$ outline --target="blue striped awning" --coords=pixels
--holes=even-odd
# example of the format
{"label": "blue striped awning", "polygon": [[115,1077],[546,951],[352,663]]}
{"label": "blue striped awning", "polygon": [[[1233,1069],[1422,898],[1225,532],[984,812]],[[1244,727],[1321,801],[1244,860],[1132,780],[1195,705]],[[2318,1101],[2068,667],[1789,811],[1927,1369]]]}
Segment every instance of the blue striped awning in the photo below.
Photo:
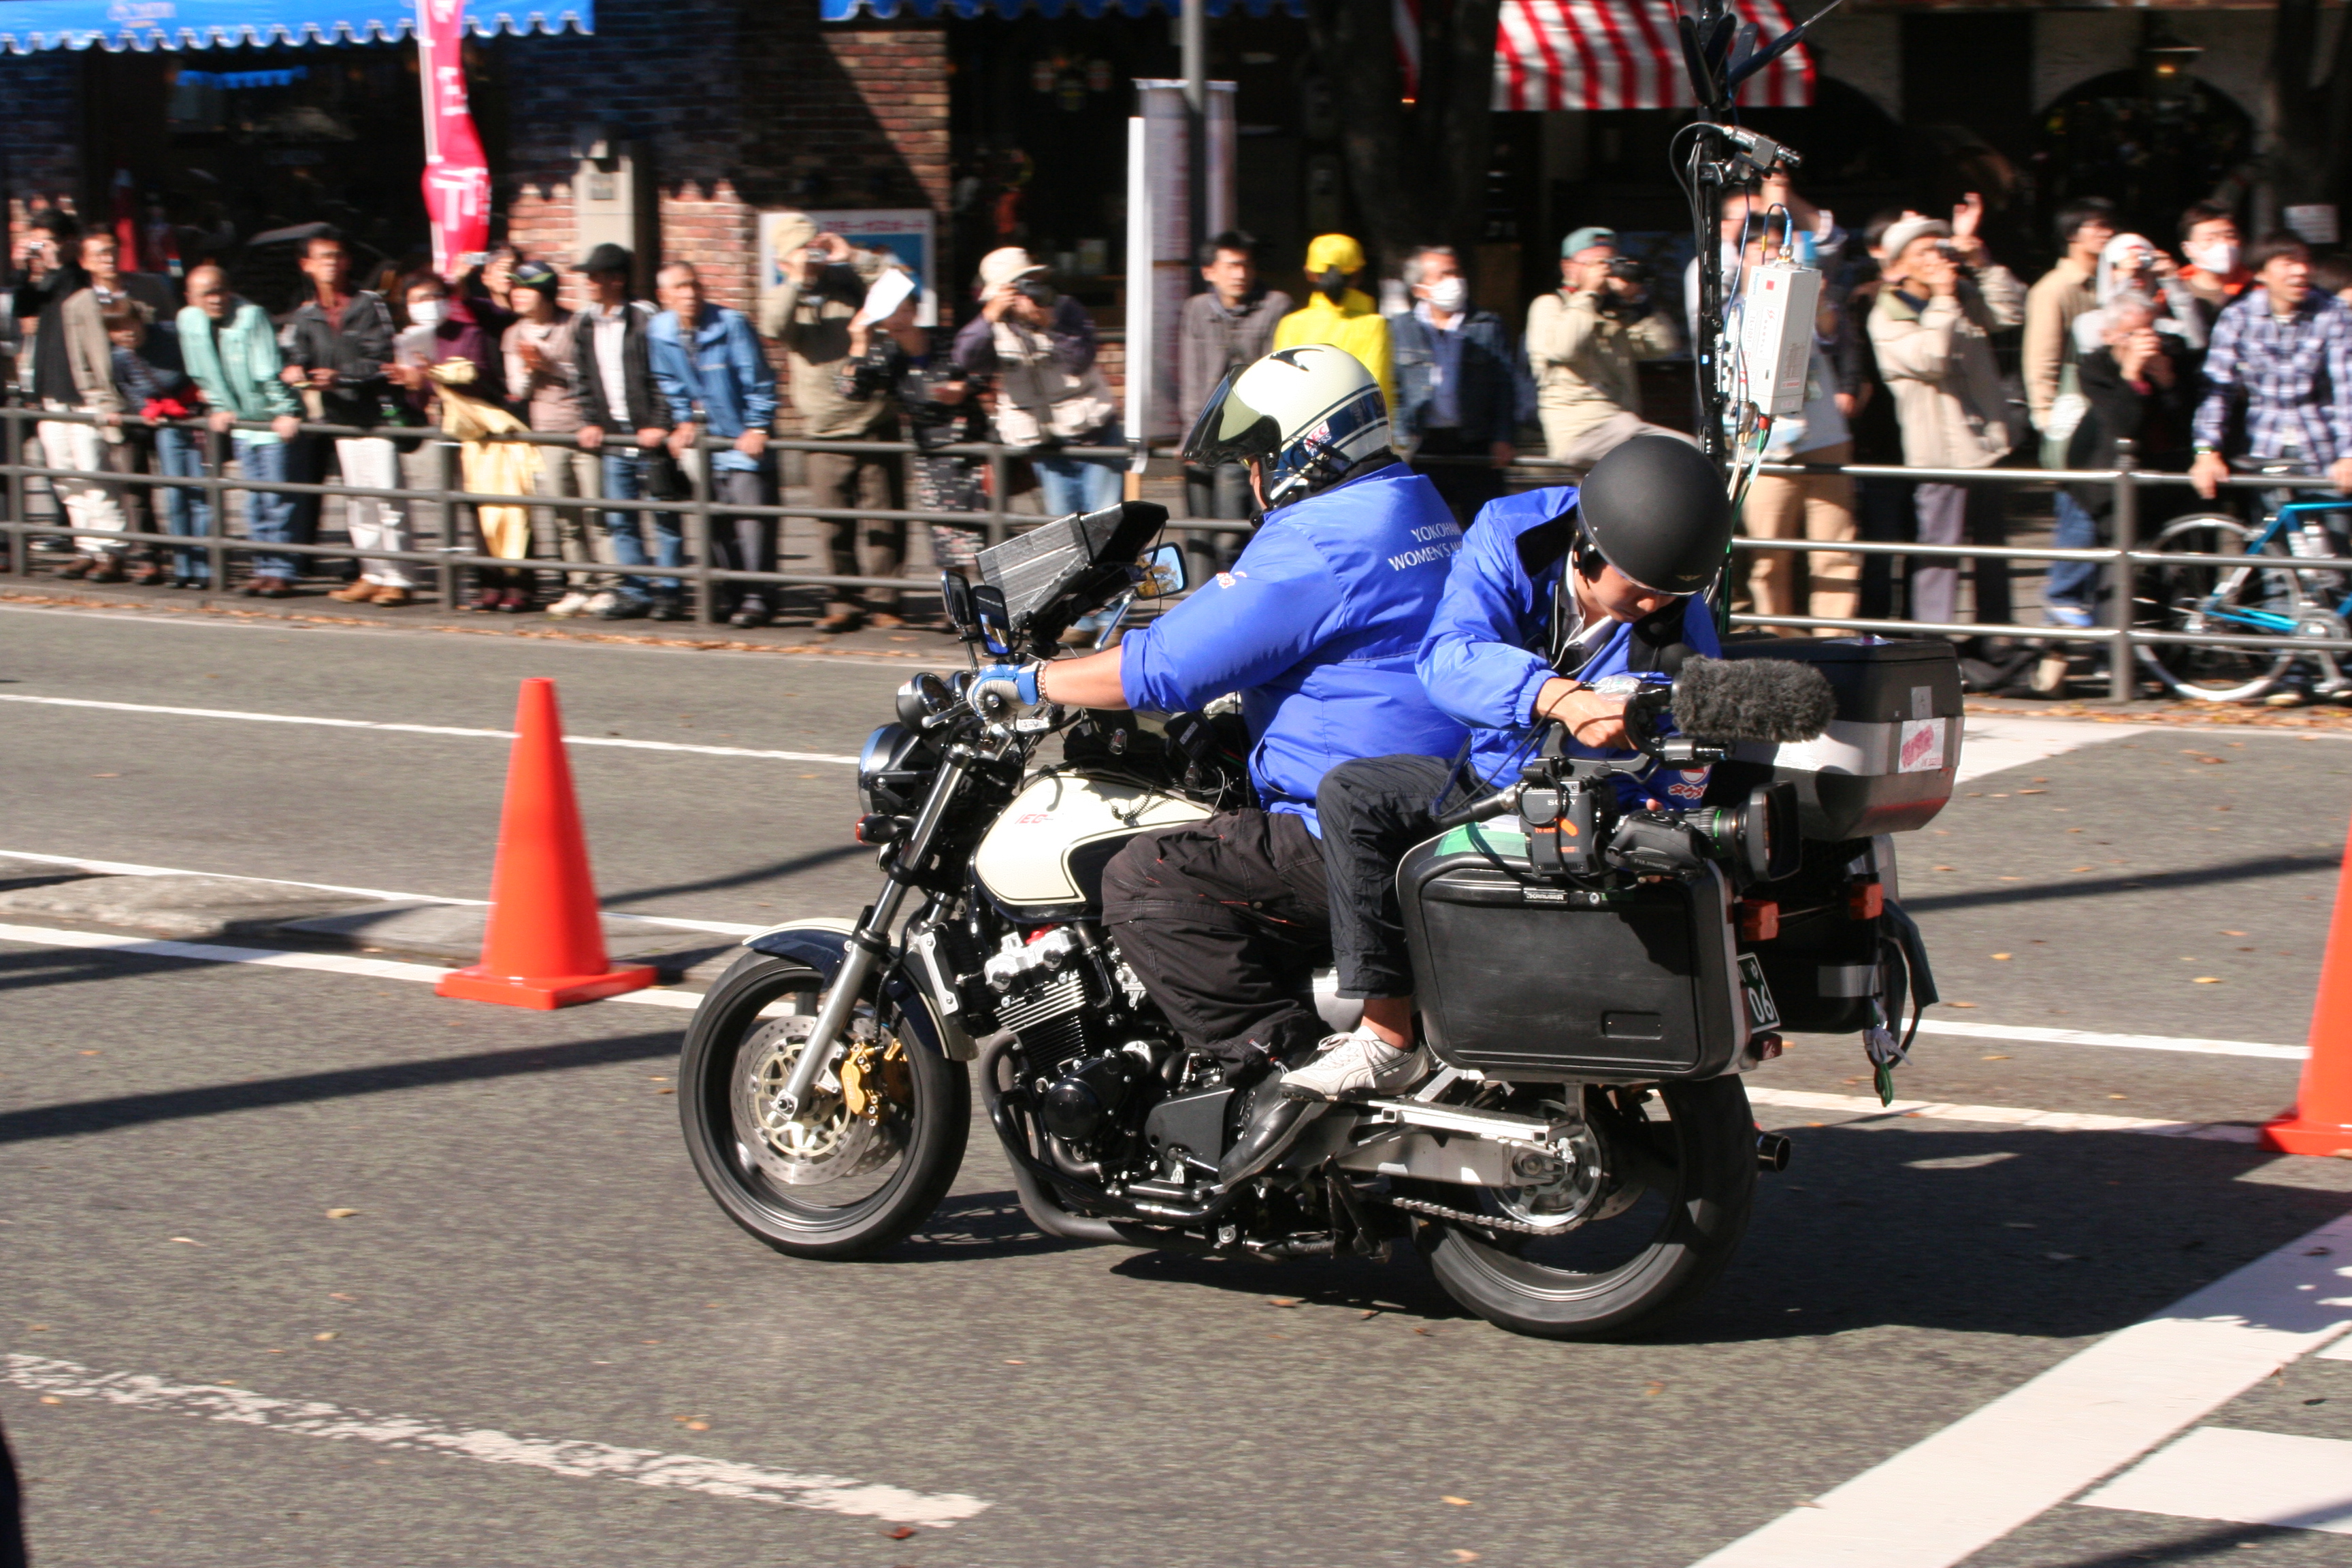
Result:
{"label": "blue striped awning", "polygon": [[[821,17],[826,21],[850,21],[862,12],[885,20],[906,15],[929,20],[941,16],[967,19],[991,13],[1007,17],[1031,14],[1051,18],[1072,15],[1096,19],[1107,12],[1137,18],[1157,11],[1173,15],[1181,10],[1181,0],[821,0]],[[1221,18],[1236,8],[1254,17],[1264,17],[1278,10],[1293,16],[1304,16],[1305,0],[1207,0],[1207,14]]]}
{"label": "blue striped awning", "polygon": [[[414,0],[0,0],[0,49],[19,54],[45,48],[186,49],[251,45],[364,42],[398,38],[415,31]],[[539,7],[516,5],[501,8],[494,1],[467,20],[475,34],[574,31],[593,32],[593,0],[558,0]]]}

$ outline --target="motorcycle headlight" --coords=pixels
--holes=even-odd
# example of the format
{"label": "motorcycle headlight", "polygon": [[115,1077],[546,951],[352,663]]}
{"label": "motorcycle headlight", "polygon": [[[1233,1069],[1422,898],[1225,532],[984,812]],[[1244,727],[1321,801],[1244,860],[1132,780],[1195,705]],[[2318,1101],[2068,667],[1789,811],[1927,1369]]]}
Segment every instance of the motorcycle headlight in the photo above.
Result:
{"label": "motorcycle headlight", "polygon": [[923,774],[927,751],[920,734],[904,725],[891,722],[871,732],[861,752],[857,773],[857,789],[861,809],[867,815],[901,815],[909,810],[914,789]]}

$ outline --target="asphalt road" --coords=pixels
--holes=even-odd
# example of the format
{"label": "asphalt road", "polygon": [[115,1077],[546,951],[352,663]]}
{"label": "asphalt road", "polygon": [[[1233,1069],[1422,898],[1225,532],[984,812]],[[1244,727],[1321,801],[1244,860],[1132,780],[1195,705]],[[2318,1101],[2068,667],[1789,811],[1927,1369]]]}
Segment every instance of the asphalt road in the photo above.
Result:
{"label": "asphalt road", "polygon": [[[2347,1213],[2352,1163],[2270,1156],[2244,1143],[1767,1107],[1799,1140],[1730,1275],[1697,1311],[1642,1342],[1563,1346],[1506,1335],[1457,1312],[1414,1260],[1278,1268],[1050,1244],[1029,1229],[976,1128],[962,1176],[931,1226],[887,1259],[814,1266],[781,1259],[733,1231],[684,1161],[667,1089],[683,1012],[611,1005],[534,1015],[437,1000],[411,982],[0,942],[0,1408],[28,1481],[37,1563],[57,1565],[1578,1565],[1685,1568],[2009,1394],[2102,1338]],[[1927,935],[1953,1021],[2292,1045],[2304,1038],[2344,837],[2351,752],[2339,741],[2164,731],[2068,731],[2072,748],[1972,781],[1930,831],[1904,843],[1904,894]],[[0,701],[0,849],[478,898],[488,883],[504,745],[491,740]],[[848,754],[886,713],[902,666],[0,610],[0,694],[457,727],[503,728],[519,676],[554,675],[578,734]],[[870,892],[845,768],[671,751],[574,748],[600,881],[612,906],[719,921],[852,911]],[[1899,1091],[1909,1099],[2196,1121],[2259,1121],[2293,1100],[2292,1059],[1924,1034]],[[2074,1502],[2030,1509],[1969,1564],[2340,1563],[2343,1536]],[[2201,1417],[2203,1425],[2352,1444],[2352,1363],[2299,1354]],[[1853,1041],[1800,1037],[1757,1088],[1857,1096],[1868,1090]],[[727,1495],[724,1473],[679,1454],[793,1478],[783,1502]],[[310,1405],[235,1405],[225,1386]],[[410,1417],[411,1447],[385,1444],[386,1417]],[[718,1474],[717,1489],[629,1482]]]}

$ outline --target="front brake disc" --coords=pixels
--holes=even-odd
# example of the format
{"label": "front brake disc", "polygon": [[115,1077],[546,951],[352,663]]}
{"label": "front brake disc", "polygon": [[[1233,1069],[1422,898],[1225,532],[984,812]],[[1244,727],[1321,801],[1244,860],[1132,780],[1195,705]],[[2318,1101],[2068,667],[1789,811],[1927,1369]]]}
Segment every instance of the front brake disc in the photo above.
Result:
{"label": "front brake disc", "polygon": [[879,1034],[867,1016],[853,1025],[853,1058],[880,1058],[881,1072],[861,1071],[853,1085],[829,1071],[819,1078],[802,1113],[789,1117],[780,1110],[780,1096],[815,1023],[814,1016],[793,1015],[766,1020],[747,1038],[735,1059],[730,1098],[738,1144],[750,1165],[776,1184],[793,1186],[817,1185],[862,1174],[885,1165],[903,1146],[907,1118],[863,1102],[877,1099],[903,1105],[911,1101],[911,1082],[905,1096],[893,1095],[888,1055],[897,1052],[904,1073],[904,1047],[893,1037]]}

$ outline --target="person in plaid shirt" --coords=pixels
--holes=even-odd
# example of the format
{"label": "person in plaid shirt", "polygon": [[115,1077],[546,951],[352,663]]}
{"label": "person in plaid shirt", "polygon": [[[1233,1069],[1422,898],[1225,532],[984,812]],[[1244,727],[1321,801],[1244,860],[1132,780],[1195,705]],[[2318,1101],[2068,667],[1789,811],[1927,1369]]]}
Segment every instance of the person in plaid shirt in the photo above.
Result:
{"label": "person in plaid shirt", "polygon": [[[2218,316],[2203,368],[2207,390],[2194,417],[2195,458],[2189,473],[2198,493],[2210,500],[2230,470],[2230,455],[2261,461],[2294,460],[2312,472],[2326,471],[2338,491],[2352,492],[2352,310],[2309,285],[2309,249],[2298,237],[2283,233],[2265,237],[2248,258],[2254,282]],[[2242,415],[2242,432],[2231,437],[2232,414]]]}

